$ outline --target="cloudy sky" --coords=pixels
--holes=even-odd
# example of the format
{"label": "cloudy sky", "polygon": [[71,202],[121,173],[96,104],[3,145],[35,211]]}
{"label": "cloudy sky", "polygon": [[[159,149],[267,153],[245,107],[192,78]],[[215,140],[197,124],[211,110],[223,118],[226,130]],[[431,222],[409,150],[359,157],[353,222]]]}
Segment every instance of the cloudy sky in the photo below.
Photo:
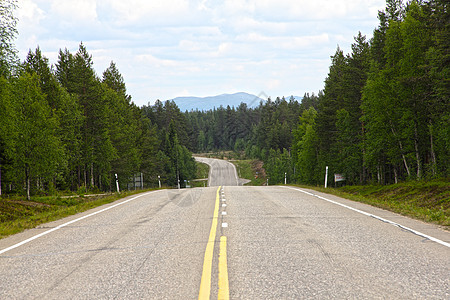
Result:
{"label": "cloudy sky", "polygon": [[165,100],[180,96],[211,96],[225,93],[246,92],[257,95],[264,94],[272,97],[293,95],[302,96],[305,92],[316,93],[323,87],[330,63],[330,56],[334,54],[338,45],[348,54],[354,36],[360,31],[369,38],[378,24],[377,12],[385,7],[385,0],[126,0],[18,0],[19,10],[15,13],[19,19],[19,35],[16,43],[21,59],[25,58],[29,49],[34,50],[38,45],[52,64],[56,64],[59,49],[66,48],[75,54],[81,41],[93,57],[95,71],[100,76],[113,60],[126,81],[128,92],[136,104],[140,106],[159,99]]}

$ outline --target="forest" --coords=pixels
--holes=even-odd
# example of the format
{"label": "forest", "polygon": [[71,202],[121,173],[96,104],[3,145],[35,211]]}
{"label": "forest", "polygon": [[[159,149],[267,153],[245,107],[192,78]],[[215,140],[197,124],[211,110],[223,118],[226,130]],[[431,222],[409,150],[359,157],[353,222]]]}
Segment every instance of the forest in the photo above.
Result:
{"label": "forest", "polygon": [[330,169],[328,181],[332,182],[334,173],[345,177],[346,184],[364,184],[368,183],[387,184],[410,180],[427,180],[435,178],[448,178],[450,169],[450,71],[450,22],[447,1],[410,1],[405,6],[401,0],[388,0],[385,10],[378,13],[379,25],[369,40],[359,32],[355,37],[351,53],[346,54],[338,47],[332,58],[324,89],[316,95],[305,94],[301,104],[292,99],[279,98],[262,103],[255,109],[248,109],[244,104],[236,108],[221,107],[213,111],[203,112],[194,111],[186,112],[193,134],[191,142],[196,152],[217,149],[244,151],[247,157],[263,160],[271,184],[283,183],[286,172],[289,183],[323,184],[326,166]]}
{"label": "forest", "polygon": [[194,177],[196,166],[191,154],[221,150],[234,151],[241,157],[263,160],[270,184],[282,183],[286,174],[289,183],[321,185],[328,165],[330,183],[334,174],[341,174],[349,185],[371,183],[386,184],[409,180],[427,180],[435,178],[448,178],[450,174],[450,106],[449,95],[450,37],[448,3],[442,0],[412,1],[405,4],[400,0],[386,0],[386,9],[378,13],[379,24],[370,40],[360,33],[355,36],[351,53],[346,54],[338,47],[333,56],[324,88],[316,94],[307,92],[301,101],[281,97],[263,102],[256,108],[248,108],[244,103],[237,107],[221,107],[208,111],[181,111],[173,101],[157,102],[138,108],[127,93],[125,81],[113,61],[100,77],[94,70],[92,57],[82,42],[76,53],[60,49],[57,64],[51,65],[38,47],[30,51],[24,61],[19,61],[14,44],[17,20],[14,16],[15,0],[7,0],[1,8],[0,75],[0,192],[31,195],[56,191],[115,191],[115,173],[122,188],[126,188],[133,175],[142,172],[145,186],[157,186],[159,177],[165,186],[174,186]]}
{"label": "forest", "polygon": [[175,186],[194,176],[196,165],[191,153],[182,143],[185,133],[176,122],[181,112],[168,103],[159,109],[157,117],[149,110],[137,107],[127,93],[124,80],[113,61],[100,78],[94,71],[92,57],[81,42],[77,53],[71,53],[66,49],[60,50],[57,62],[53,67],[42,53],[39,47],[29,52],[24,62],[19,62],[13,42],[17,33],[16,26],[17,20],[13,14],[17,1],[4,1],[2,5],[0,60],[0,191],[4,193],[26,193],[28,200],[32,194],[49,193],[56,191],[115,191],[115,174],[123,190],[136,173],[142,173],[145,186],[158,186],[158,179],[166,186]]}

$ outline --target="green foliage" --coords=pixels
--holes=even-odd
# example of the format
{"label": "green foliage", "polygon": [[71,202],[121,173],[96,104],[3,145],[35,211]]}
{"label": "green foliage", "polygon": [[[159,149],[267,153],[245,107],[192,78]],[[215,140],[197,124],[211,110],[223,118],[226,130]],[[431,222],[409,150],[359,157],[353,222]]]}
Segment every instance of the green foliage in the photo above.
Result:
{"label": "green foliage", "polygon": [[325,166],[329,166],[330,180],[334,173],[344,174],[347,184],[374,183],[386,184],[409,180],[450,177],[450,53],[450,23],[447,3],[443,0],[411,1],[405,6],[401,0],[387,0],[386,9],[377,14],[380,22],[369,42],[360,32],[355,36],[350,53],[345,55],[339,46],[333,56],[324,88],[317,95],[305,93],[301,102],[283,98],[269,99],[253,109],[242,103],[237,107],[221,107],[208,111],[181,112],[173,100],[137,108],[127,94],[125,82],[114,61],[99,78],[94,70],[92,57],[83,43],[74,55],[66,49],[59,51],[58,61],[53,69],[38,47],[34,52],[30,51],[19,69],[13,43],[16,33],[14,11],[17,1],[7,0],[0,3],[0,164],[2,191],[21,193],[27,187],[28,194],[53,193],[58,190],[115,190],[115,173],[119,178],[121,189],[126,189],[129,181],[137,173],[143,173],[146,186],[158,186],[158,175],[164,185],[173,186],[195,177],[196,165],[190,152],[216,152],[237,151],[227,157],[244,157],[263,160],[271,184],[283,183],[286,172],[288,182],[298,182],[317,185],[322,183]]}
{"label": "green foliage", "polygon": [[236,167],[238,174],[239,178],[248,179],[250,181],[244,185],[257,186],[262,186],[267,184],[267,176],[266,171],[263,167],[263,162],[259,160],[234,160],[230,162],[232,162]]}
{"label": "green foliage", "polygon": [[[270,99],[252,110],[243,105],[236,108],[222,107],[206,112],[186,112],[198,151],[232,150],[244,153],[246,157],[263,159],[272,183],[283,181],[281,168],[292,173],[296,181],[311,184],[322,184],[325,166],[329,166],[330,182],[334,173],[344,174],[347,184],[360,184],[374,182],[385,184],[408,180],[425,179],[449,176],[449,114],[450,108],[449,61],[450,29],[448,6],[445,1],[410,1],[405,6],[401,0],[388,0],[384,11],[378,12],[379,23],[370,42],[360,32],[355,36],[351,53],[345,55],[339,47],[331,58],[331,64],[323,92],[319,92],[318,96],[305,94],[301,103],[292,98],[288,102],[284,98]],[[291,164],[284,153],[291,153]]]}
{"label": "green foliage", "polygon": [[2,76],[0,76],[0,146],[0,195],[2,192],[2,181],[9,180],[8,176],[9,172],[12,168],[12,159],[14,156],[14,135],[16,134],[15,127],[15,110],[13,105],[12,92],[12,84]]}
{"label": "green foliage", "polygon": [[293,180],[293,164],[291,156],[288,150],[283,149],[283,151],[271,149],[270,148],[268,158],[264,166],[269,180],[269,184],[273,185],[274,184],[280,184],[284,183],[286,176],[286,182],[290,184]]}
{"label": "green foliage", "polygon": [[16,68],[18,64],[17,51],[13,42],[18,32],[16,27],[17,23],[17,19],[14,15],[14,11],[17,7],[17,0],[2,0],[0,3],[0,76],[7,77],[13,74],[14,69]]}
{"label": "green foliage", "polygon": [[293,148],[294,152],[296,171],[296,178],[299,182],[307,184],[318,184],[320,179],[318,175],[321,174],[318,169],[318,153],[317,149],[318,145],[318,139],[316,131],[316,123],[317,113],[315,109],[312,107],[302,113],[299,119],[299,123],[297,128],[294,132],[294,143]]}
{"label": "green foliage", "polygon": [[14,93],[13,100],[15,104],[16,116],[15,128],[13,162],[15,175],[17,179],[26,182],[27,192],[27,197],[30,198],[31,179],[43,178],[48,180],[64,162],[63,157],[64,149],[60,140],[55,134],[55,132],[59,126],[58,121],[51,113],[51,109],[44,99],[44,96],[39,88],[38,77],[34,75],[25,74],[14,81],[13,85]]}
{"label": "green foliage", "polygon": [[62,197],[58,196],[32,197],[30,201],[26,201],[21,197],[0,198],[0,239],[27,229],[34,228],[40,224],[53,221],[103,205],[134,194],[137,192],[133,191],[127,192],[111,194],[96,195],[89,197],[82,197],[74,196]]}
{"label": "green foliage", "polygon": [[[0,77],[1,84],[0,89],[1,100],[0,105],[0,168],[3,181],[0,185],[3,189],[8,186],[8,192],[21,193],[25,184],[28,199],[33,194],[54,193],[58,190],[87,191],[108,191],[115,190],[115,173],[118,177],[121,190],[126,189],[130,180],[139,172],[143,173],[146,186],[157,186],[159,174],[166,185],[173,185],[177,177],[172,175],[177,172],[181,181],[188,180],[195,176],[195,163],[190,152],[185,145],[190,143],[184,128],[185,124],[177,119],[182,115],[174,103],[167,104],[162,109],[176,121],[173,126],[178,129],[170,149],[165,149],[164,140],[167,129],[161,122],[161,127],[154,123],[145,115],[146,109],[137,108],[127,94],[124,81],[115,64],[111,62],[110,66],[103,74],[102,81],[97,76],[93,68],[93,61],[85,46],[81,44],[76,54],[61,50],[55,72],[50,66],[47,58],[43,56],[39,48],[34,52],[29,52],[17,77]],[[183,143],[178,141],[178,131],[183,138]]]}
{"label": "green foliage", "polygon": [[446,226],[450,226],[450,192],[448,188],[449,184],[448,180],[431,180],[433,181],[422,182],[412,181],[398,184],[388,185],[345,186],[334,191],[338,193],[344,193],[345,197],[394,211],[412,217]]}
{"label": "green foliage", "polygon": [[448,176],[448,167],[443,165],[440,159],[446,156],[444,148],[445,138],[438,133],[441,129],[436,126],[448,114],[449,108],[448,96],[441,94],[436,80],[435,63],[439,56],[441,66],[444,58],[435,52],[437,44],[432,36],[441,36],[446,29],[437,27],[431,22],[435,15],[426,9],[428,5],[434,5],[437,12],[442,5],[439,1],[423,5],[413,1],[403,10],[396,3],[389,3],[388,25],[384,24],[378,36],[383,32],[384,49],[377,49],[385,57],[384,64],[380,64],[378,60],[373,60],[367,83],[364,89],[362,108],[364,113],[361,119],[365,125],[365,147],[364,158],[366,166],[375,174],[378,182],[397,182],[403,179],[443,176]]}

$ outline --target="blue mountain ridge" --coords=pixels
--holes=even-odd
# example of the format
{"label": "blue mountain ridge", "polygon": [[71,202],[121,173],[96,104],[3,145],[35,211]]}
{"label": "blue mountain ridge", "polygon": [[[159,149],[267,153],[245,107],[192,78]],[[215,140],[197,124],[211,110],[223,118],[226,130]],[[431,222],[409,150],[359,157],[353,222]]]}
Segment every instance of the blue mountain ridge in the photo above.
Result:
{"label": "blue mountain ridge", "polygon": [[[189,111],[193,110],[206,111],[216,109],[221,106],[225,108],[228,106],[237,108],[241,103],[246,103],[249,108],[254,108],[260,105],[261,100],[263,102],[267,101],[267,100],[251,94],[243,92],[239,92],[232,94],[223,94],[215,96],[201,97],[179,97],[172,99],[177,105],[181,111]],[[294,97],[296,100],[301,101],[301,97]],[[286,98],[288,101],[289,97]]]}

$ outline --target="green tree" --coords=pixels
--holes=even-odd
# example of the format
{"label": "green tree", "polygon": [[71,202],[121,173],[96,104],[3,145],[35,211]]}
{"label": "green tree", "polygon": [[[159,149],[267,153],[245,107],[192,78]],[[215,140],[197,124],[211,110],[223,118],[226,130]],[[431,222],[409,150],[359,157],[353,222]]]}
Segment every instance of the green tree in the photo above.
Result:
{"label": "green tree", "polygon": [[14,135],[17,133],[14,127],[16,118],[15,115],[12,87],[10,82],[2,76],[0,76],[0,148],[0,196],[2,192],[2,183],[4,180],[6,172],[4,171],[9,171],[11,168],[11,159],[13,158],[14,140]]}
{"label": "green tree", "polygon": [[26,185],[27,199],[30,199],[31,180],[36,181],[40,186],[44,180],[48,181],[52,179],[57,169],[64,163],[63,158],[63,147],[57,135],[55,134],[58,127],[57,119],[51,113],[51,109],[45,100],[39,86],[38,76],[25,73],[14,82],[14,98],[16,114],[16,121],[15,126],[16,132],[14,144],[14,165],[16,172],[17,182],[24,181]]}
{"label": "green tree", "polygon": [[59,60],[56,66],[56,74],[59,81],[68,92],[77,96],[78,102],[83,114],[83,123],[81,129],[80,154],[81,153],[77,171],[79,179],[78,185],[105,187],[110,185],[104,181],[111,179],[111,162],[117,157],[117,153],[111,141],[110,131],[111,107],[108,106],[110,97],[105,96],[105,90],[102,86],[100,79],[96,76],[93,66],[92,56],[88,53],[86,48],[81,42],[78,52],[74,55],[67,51],[64,52],[60,50]]}
{"label": "green tree", "polygon": [[285,177],[286,175],[287,182],[292,182],[293,178],[293,166],[291,156],[288,150],[284,149],[281,151],[278,149],[270,149],[268,152],[268,156],[264,165],[267,174],[269,179],[269,184],[279,184],[284,183]]}
{"label": "green tree", "polygon": [[117,93],[121,96],[126,97],[126,86],[123,77],[120,73],[116,65],[112,60],[109,67],[103,72],[103,83],[105,84],[111,89]]}
{"label": "green tree", "polygon": [[331,57],[332,60],[329,73],[325,81],[324,95],[320,100],[318,107],[318,112],[316,120],[316,132],[318,140],[319,165],[320,169],[325,169],[326,164],[331,167],[329,168],[336,171],[338,163],[339,163],[335,154],[338,150],[336,148],[336,135],[337,131],[336,124],[337,119],[336,112],[343,107],[342,106],[346,94],[344,82],[345,74],[347,70],[347,61],[342,50],[338,47],[334,56]]}
{"label": "green tree", "polygon": [[433,176],[441,176],[446,177],[450,176],[450,168],[448,162],[450,159],[450,82],[450,14],[447,1],[441,0],[433,0],[426,3],[422,7],[426,16],[425,20],[428,26],[432,43],[426,52],[426,56],[428,75],[431,81],[431,95],[427,104],[429,108],[429,112],[428,129],[429,127],[431,172]]}
{"label": "green tree", "polygon": [[316,133],[315,124],[317,113],[313,106],[306,110],[305,110],[299,118],[298,126],[294,131],[293,154],[294,152],[296,171],[296,179],[302,183],[311,184],[317,184],[319,179],[317,175],[321,173],[318,171],[318,153],[317,149],[318,143],[318,138]]}
{"label": "green tree", "polygon": [[13,42],[18,32],[16,27],[17,25],[17,19],[14,15],[14,11],[17,7],[17,0],[2,0],[0,3],[0,76],[9,77],[11,74],[13,69],[18,66],[17,51]]}
{"label": "green tree", "polygon": [[57,134],[64,146],[65,150],[65,158],[67,161],[66,169],[62,170],[62,178],[59,178],[59,188],[69,188],[76,189],[77,181],[76,168],[80,159],[80,142],[81,126],[83,122],[83,116],[76,97],[70,94],[64,89],[60,85],[52,71],[47,58],[43,56],[39,47],[38,47],[35,52],[29,51],[26,59],[23,65],[23,70],[32,75],[36,75],[39,79],[39,84],[40,88],[43,93],[47,103],[51,108],[51,113],[58,121],[58,127]]}
{"label": "green tree", "polygon": [[138,131],[140,134],[137,141],[137,145],[140,152],[141,163],[140,166],[140,171],[143,172],[144,180],[149,186],[151,184],[157,186],[158,176],[163,176],[166,175],[161,173],[164,171],[164,163],[159,164],[160,162],[158,159],[158,152],[164,153],[159,151],[160,143],[157,133],[158,129],[156,125],[151,123],[149,119],[145,117],[141,111],[141,118],[139,124],[140,129]]}
{"label": "green tree", "polygon": [[336,125],[337,129],[337,147],[338,151],[335,155],[338,157],[337,172],[344,175],[348,184],[356,184],[362,182],[361,174],[362,160],[361,141],[359,132],[355,132],[353,129],[352,118],[349,112],[345,109],[340,109],[337,113],[337,121]]}

